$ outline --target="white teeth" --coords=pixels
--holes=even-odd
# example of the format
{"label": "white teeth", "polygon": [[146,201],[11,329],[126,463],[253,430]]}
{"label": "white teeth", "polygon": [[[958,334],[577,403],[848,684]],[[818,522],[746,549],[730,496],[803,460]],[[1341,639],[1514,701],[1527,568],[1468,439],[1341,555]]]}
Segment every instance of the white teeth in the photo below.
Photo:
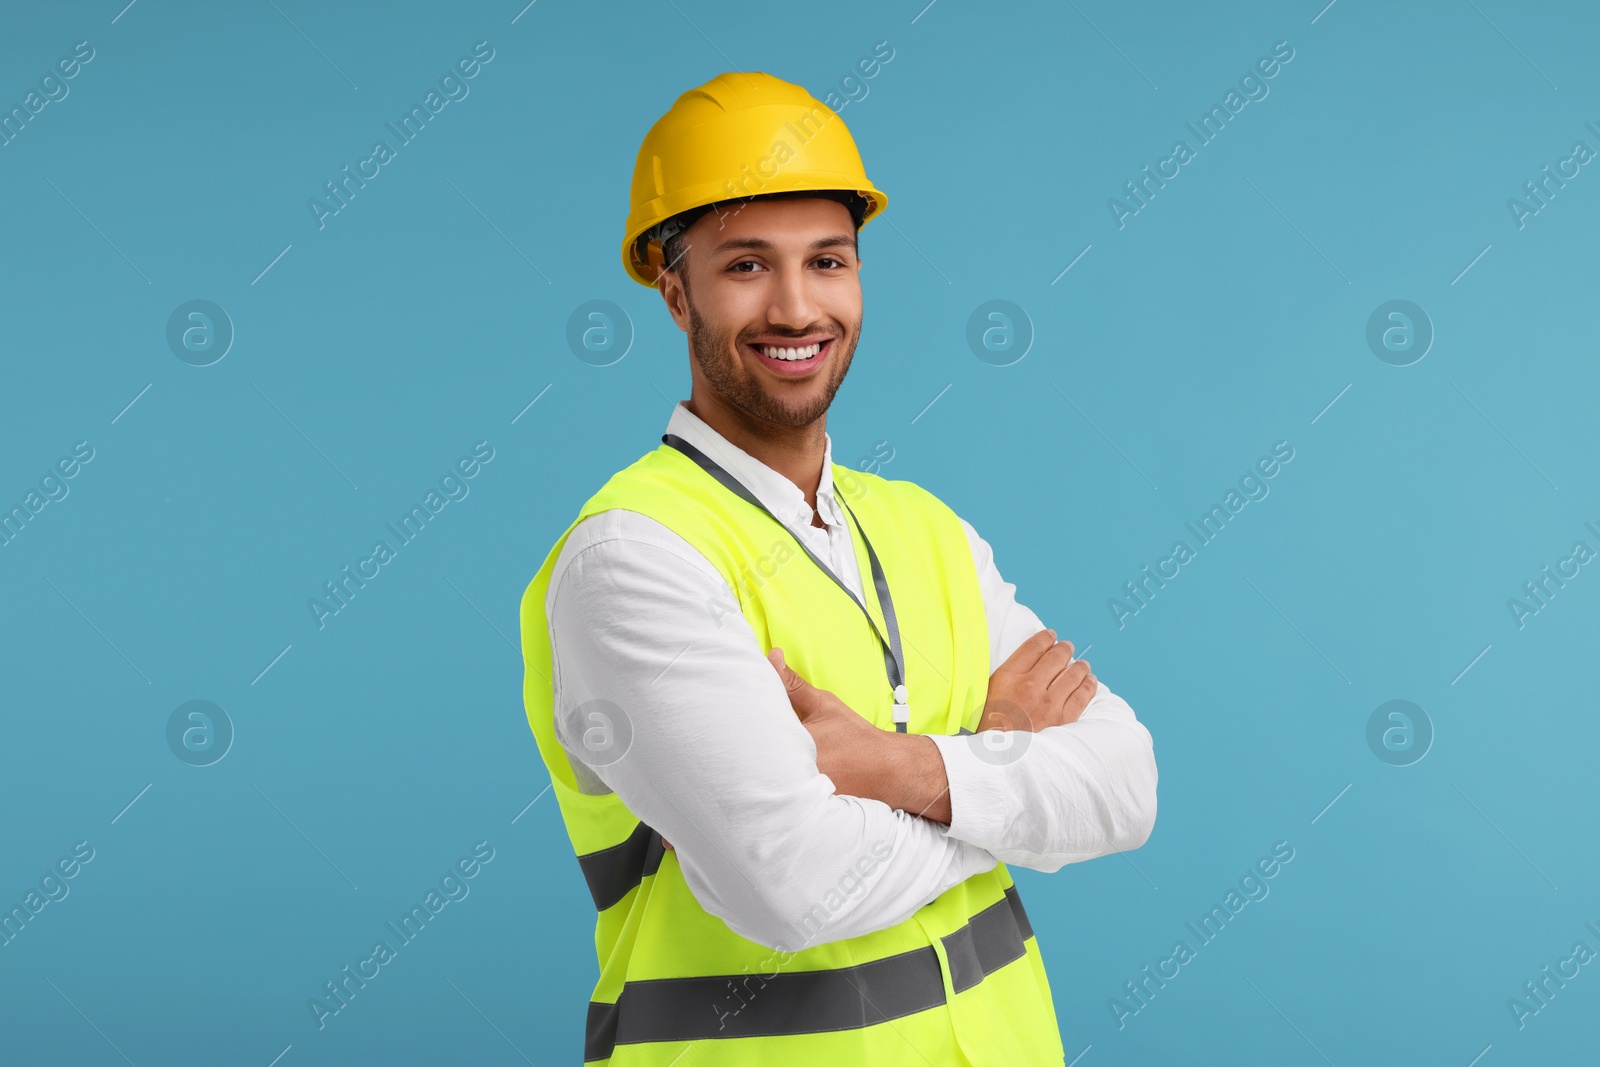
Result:
{"label": "white teeth", "polygon": [[821,342],[802,348],[788,348],[773,346],[759,346],[758,350],[768,357],[788,361],[802,360],[811,358],[820,352]]}

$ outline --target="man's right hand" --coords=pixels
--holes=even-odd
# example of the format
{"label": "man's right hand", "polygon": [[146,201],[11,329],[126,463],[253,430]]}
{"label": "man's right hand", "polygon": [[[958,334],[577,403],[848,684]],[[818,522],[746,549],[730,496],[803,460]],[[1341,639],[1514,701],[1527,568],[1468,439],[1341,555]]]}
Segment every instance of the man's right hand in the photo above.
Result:
{"label": "man's right hand", "polygon": [[1072,660],[1073,646],[1070,641],[1057,641],[1054,630],[1044,629],[1023,642],[991,676],[979,729],[1020,730],[1035,732],[1051,726],[1075,722],[1095,694],[1098,685],[1087,660]]}

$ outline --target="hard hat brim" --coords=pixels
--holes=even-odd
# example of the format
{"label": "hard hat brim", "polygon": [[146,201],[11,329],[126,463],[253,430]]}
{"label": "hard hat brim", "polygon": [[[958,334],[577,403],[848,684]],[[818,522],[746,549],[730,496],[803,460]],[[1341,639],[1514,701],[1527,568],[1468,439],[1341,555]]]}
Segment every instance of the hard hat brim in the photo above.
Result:
{"label": "hard hat brim", "polygon": [[867,200],[867,209],[860,224],[862,228],[887,207],[887,195],[872,186],[859,187],[849,174],[827,175],[814,172],[785,181],[781,177],[768,182],[768,187],[749,197],[727,198],[724,184],[713,182],[641,205],[638,218],[630,218],[622,249],[623,264],[630,277],[641,284],[653,288],[657,285],[657,260],[661,255],[659,244],[652,240],[646,253],[651,259],[642,263],[638,257],[638,239],[660,223],[695,208],[760,199],[773,194],[811,191],[820,192],[852,192]]}

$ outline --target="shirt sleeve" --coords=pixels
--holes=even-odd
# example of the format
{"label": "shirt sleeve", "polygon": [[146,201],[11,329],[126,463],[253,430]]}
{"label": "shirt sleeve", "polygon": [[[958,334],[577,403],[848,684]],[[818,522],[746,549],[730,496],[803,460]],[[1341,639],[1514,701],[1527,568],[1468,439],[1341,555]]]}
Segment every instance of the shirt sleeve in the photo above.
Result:
{"label": "shirt sleeve", "polygon": [[[638,513],[615,509],[584,519],[571,533],[552,574],[547,603],[553,658],[557,734],[577,769],[582,763],[639,818],[671,842],[689,888],[703,907],[750,941],[789,951],[876,931],[897,924],[955,884],[996,865],[993,854],[944,833],[943,827],[876,801],[835,793],[832,781],[817,769],[815,744],[793,711],[787,693],[721,574],[691,545],[658,522]],[[603,758],[584,748],[587,714],[605,708],[611,733]]]}
{"label": "shirt sleeve", "polygon": [[[985,731],[970,735],[932,737],[945,763],[953,818],[945,834],[989,850],[1000,861],[1052,873],[1064,865],[1139,847],[1149,838],[1156,816],[1157,773],[1152,738],[1126,701],[1101,683],[1077,721],[1032,733]],[[1034,612],[1015,601],[1015,586],[1001,579],[989,545],[962,519],[974,553],[990,631],[992,669],[1005,661],[1021,643],[1044,627]]]}

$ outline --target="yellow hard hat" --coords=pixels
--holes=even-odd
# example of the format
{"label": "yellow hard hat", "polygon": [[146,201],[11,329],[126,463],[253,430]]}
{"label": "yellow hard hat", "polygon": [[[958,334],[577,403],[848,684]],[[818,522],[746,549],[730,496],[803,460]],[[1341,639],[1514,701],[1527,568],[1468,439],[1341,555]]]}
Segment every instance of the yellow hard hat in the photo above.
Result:
{"label": "yellow hard hat", "polygon": [[781,192],[824,191],[852,193],[862,198],[866,208],[857,221],[858,228],[882,211],[888,200],[867,178],[855,142],[839,115],[799,86],[764,73],[728,72],[682,94],[648,132],[638,152],[631,188],[630,207],[622,250],[623,265],[632,279],[654,288],[657,270],[664,262],[660,243],[670,235],[655,228],[683,212],[721,202]]}

